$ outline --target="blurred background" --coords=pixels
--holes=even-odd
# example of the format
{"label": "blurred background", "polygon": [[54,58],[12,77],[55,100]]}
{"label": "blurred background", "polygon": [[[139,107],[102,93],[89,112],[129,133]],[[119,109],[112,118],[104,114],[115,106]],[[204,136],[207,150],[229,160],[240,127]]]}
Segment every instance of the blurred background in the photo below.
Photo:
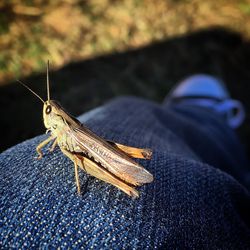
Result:
{"label": "blurred background", "polygon": [[175,83],[194,73],[207,73],[218,77],[225,81],[233,97],[242,101],[246,107],[247,117],[245,124],[237,131],[248,153],[250,153],[250,130],[249,126],[250,110],[250,0],[213,0],[207,1],[193,0],[95,0],[0,0],[0,113],[1,117],[0,130],[0,151],[26,139],[45,132],[42,120],[42,106],[39,100],[33,96],[22,86],[16,82],[17,78],[25,82],[40,95],[45,99],[46,93],[45,85],[46,79],[45,72],[47,59],[51,64],[51,96],[56,99],[72,114],[76,116],[88,110],[104,103],[113,97],[123,95],[136,95],[160,102]]}

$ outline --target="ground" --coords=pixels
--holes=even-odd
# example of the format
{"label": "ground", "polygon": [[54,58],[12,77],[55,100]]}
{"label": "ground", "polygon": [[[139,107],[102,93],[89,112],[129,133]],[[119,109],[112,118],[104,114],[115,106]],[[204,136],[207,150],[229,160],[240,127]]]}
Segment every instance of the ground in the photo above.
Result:
{"label": "ground", "polygon": [[248,127],[250,106],[249,93],[250,71],[250,45],[248,40],[250,36],[250,1],[218,0],[214,1],[184,0],[164,0],[150,1],[134,0],[122,1],[100,0],[82,1],[76,0],[54,1],[28,0],[24,1],[13,0],[0,2],[0,73],[1,151],[16,143],[41,133],[44,131],[41,114],[42,110],[41,104],[22,87],[15,83],[15,79],[19,78],[26,82],[41,95],[45,98],[45,77],[44,73],[46,62],[49,58],[52,65],[51,76],[52,96],[60,101],[72,114],[77,115],[107,101],[114,96],[125,95],[133,95],[145,97],[156,101],[161,102],[165,95],[176,82],[193,73],[208,73],[219,77],[225,81],[231,92],[233,97],[241,100],[245,105],[247,113],[247,119],[245,125],[238,131],[246,148],[250,153],[250,131]]}

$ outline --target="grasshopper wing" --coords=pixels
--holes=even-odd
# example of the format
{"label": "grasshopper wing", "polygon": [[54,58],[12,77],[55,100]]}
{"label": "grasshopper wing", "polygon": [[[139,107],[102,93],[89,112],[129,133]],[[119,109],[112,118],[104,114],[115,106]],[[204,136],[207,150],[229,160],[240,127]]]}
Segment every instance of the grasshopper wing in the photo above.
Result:
{"label": "grasshopper wing", "polygon": [[135,158],[144,159],[151,159],[152,155],[152,150],[145,148],[137,148],[116,143],[112,141],[108,140],[107,142],[108,142],[113,146],[117,148],[125,153],[131,157]]}
{"label": "grasshopper wing", "polygon": [[72,137],[79,148],[88,154],[89,157],[93,157],[94,161],[100,164],[111,173],[128,183],[136,186],[141,185],[145,183],[149,183],[153,181],[153,175],[133,160],[125,153],[118,148],[113,146],[108,142],[96,135],[86,127],[82,125],[81,127],[73,127],[71,131]]}

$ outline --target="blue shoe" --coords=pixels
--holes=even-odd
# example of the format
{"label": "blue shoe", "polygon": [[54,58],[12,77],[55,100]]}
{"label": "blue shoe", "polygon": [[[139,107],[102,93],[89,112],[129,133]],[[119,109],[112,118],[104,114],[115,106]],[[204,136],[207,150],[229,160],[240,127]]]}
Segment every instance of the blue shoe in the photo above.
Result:
{"label": "blue shoe", "polygon": [[199,106],[209,108],[225,118],[226,121],[229,126],[234,129],[240,126],[243,122],[245,118],[245,113],[243,105],[239,101],[231,99],[229,94],[224,84],[216,78],[208,75],[204,75],[194,75],[185,79],[176,86],[165,99],[165,103],[181,103],[185,105]]}

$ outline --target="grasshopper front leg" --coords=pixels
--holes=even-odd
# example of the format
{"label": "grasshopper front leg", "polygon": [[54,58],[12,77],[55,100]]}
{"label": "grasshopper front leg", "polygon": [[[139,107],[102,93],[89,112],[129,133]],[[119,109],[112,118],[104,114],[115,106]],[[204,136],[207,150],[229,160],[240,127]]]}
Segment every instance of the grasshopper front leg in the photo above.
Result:
{"label": "grasshopper front leg", "polygon": [[41,149],[52,140],[55,138],[52,136],[51,136],[39,144],[36,148],[36,150],[39,156],[38,155],[38,159],[41,159],[42,157],[42,153]]}

